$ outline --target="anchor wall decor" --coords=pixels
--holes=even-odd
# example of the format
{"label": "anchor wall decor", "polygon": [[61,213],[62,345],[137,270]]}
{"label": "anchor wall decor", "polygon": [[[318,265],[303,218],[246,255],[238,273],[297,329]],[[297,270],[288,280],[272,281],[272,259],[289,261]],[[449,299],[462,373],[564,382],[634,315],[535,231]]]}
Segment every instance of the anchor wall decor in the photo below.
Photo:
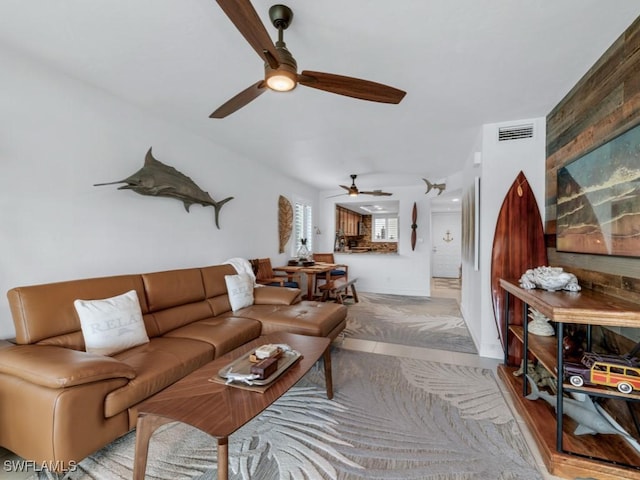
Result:
{"label": "anchor wall decor", "polygon": [[443,237],[443,240],[448,243],[454,240],[449,230],[447,230],[446,235],[447,236]]}

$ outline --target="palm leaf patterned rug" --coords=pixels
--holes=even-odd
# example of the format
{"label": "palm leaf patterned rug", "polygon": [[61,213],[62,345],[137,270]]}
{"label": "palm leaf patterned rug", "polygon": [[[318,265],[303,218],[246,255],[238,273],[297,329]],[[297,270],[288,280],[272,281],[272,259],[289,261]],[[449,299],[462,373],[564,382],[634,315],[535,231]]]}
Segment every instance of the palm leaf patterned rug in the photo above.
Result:
{"label": "palm leaf patterned rug", "polygon": [[[335,348],[333,354],[335,396],[333,400],[326,399],[322,369],[316,366],[292,389],[268,409],[229,438],[230,478],[234,480],[357,480],[362,479],[483,480],[542,480],[533,458],[499,390],[491,370],[367,353]],[[216,440],[198,430],[180,423],[171,423],[156,431],[150,444],[146,479],[216,479]],[[131,479],[134,456],[135,432],[131,432],[82,462],[77,470],[66,475],[70,479]]]}
{"label": "palm leaf patterned rug", "polygon": [[345,330],[345,337],[366,340],[467,353],[478,353],[470,335],[455,299],[367,293],[358,293],[359,303],[349,303],[347,326]]}

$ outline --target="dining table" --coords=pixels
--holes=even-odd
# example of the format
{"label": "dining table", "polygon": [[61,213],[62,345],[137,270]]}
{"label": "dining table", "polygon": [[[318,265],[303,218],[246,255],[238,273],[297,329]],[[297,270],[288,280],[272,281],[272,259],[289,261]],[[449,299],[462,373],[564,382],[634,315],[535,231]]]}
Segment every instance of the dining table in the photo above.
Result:
{"label": "dining table", "polygon": [[299,273],[306,275],[307,291],[306,299],[310,300],[314,298],[314,294],[316,286],[317,277],[320,275],[324,275],[327,282],[331,281],[330,280],[331,271],[337,268],[339,264],[320,262],[316,262],[312,265],[305,266],[304,264],[288,265],[276,267],[272,268],[274,272]]}

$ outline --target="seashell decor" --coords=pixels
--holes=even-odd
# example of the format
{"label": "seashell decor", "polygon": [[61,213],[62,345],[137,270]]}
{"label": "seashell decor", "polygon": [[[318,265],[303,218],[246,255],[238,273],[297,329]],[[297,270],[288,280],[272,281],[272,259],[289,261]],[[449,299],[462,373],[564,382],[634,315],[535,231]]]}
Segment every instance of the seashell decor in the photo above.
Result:
{"label": "seashell decor", "polygon": [[536,335],[543,336],[553,336],[555,333],[553,326],[548,323],[550,319],[537,310],[530,308],[528,317],[532,319],[528,324],[528,332]]}

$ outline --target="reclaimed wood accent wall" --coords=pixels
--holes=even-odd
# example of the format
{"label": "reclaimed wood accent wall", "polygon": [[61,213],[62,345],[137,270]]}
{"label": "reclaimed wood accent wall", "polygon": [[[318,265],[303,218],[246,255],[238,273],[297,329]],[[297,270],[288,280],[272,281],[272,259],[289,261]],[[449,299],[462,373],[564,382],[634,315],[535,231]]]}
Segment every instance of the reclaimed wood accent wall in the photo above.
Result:
{"label": "reclaimed wood accent wall", "polygon": [[613,44],[547,117],[546,161],[545,230],[550,265],[560,266],[576,275],[583,286],[640,303],[640,251],[637,257],[619,257],[558,252],[555,248],[556,231],[557,175],[558,169],[640,123],[640,16]]}
{"label": "reclaimed wood accent wall", "polygon": [[[547,115],[545,214],[545,234],[549,264],[562,267],[577,276],[581,286],[640,303],[640,251],[637,258],[560,252],[556,250],[556,234],[557,172],[560,168],[640,123],[640,16],[613,44],[555,108]],[[640,329],[622,328],[598,328],[593,331],[593,351],[622,354],[630,351],[640,339]],[[640,417],[640,406],[627,407],[626,403],[607,399],[603,404],[609,413],[629,432],[636,433],[631,411]]]}

